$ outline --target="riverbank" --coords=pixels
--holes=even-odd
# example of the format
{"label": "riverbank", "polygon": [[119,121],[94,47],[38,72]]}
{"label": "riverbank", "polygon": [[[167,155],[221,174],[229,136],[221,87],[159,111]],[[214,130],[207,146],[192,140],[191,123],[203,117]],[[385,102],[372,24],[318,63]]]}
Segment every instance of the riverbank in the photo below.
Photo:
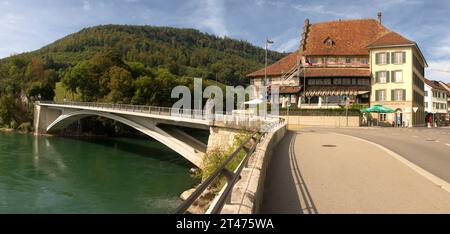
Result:
{"label": "riverbank", "polygon": [[15,129],[11,128],[0,128],[0,132],[12,132],[17,131]]}

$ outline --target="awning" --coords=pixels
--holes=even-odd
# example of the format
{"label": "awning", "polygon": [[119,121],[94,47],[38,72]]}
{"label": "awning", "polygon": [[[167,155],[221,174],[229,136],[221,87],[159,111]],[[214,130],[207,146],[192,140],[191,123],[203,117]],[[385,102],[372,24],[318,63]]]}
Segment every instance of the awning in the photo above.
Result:
{"label": "awning", "polygon": [[[301,85],[299,86],[277,86],[279,89],[279,94],[295,94],[299,93],[302,87]],[[270,91],[272,87],[268,87],[268,91]]]}
{"label": "awning", "polygon": [[309,87],[309,89],[307,85],[306,89],[306,93],[305,95],[310,97],[315,96],[354,96],[369,93],[370,91],[370,87],[329,87],[325,86],[315,87]]}

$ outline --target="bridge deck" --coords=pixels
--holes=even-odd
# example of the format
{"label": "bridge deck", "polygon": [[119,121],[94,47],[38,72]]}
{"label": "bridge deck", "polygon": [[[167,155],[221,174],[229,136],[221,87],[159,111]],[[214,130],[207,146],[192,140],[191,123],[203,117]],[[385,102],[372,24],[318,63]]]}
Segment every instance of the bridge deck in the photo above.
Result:
{"label": "bridge deck", "polygon": [[150,118],[155,119],[162,123],[166,123],[170,124],[177,123],[181,125],[197,128],[207,129],[212,126],[249,130],[255,130],[259,131],[263,126],[267,128],[271,126],[278,125],[281,120],[276,117],[270,117],[262,118],[259,116],[246,113],[235,113],[217,112],[214,114],[209,114],[202,110],[182,109],[163,107],[135,105],[119,104],[103,103],[81,102],[58,102],[40,101],[37,105],[59,108],[65,108],[81,110],[89,110],[126,115],[130,115]]}

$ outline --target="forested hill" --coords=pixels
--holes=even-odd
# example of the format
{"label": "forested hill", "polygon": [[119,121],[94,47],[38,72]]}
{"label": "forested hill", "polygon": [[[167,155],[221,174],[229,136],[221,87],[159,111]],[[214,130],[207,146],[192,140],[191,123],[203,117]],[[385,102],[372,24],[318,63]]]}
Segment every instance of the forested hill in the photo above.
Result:
{"label": "forested hill", "polygon": [[[248,83],[244,75],[264,66],[265,50],[244,41],[218,37],[204,33],[194,29],[182,29],[165,27],[110,25],[105,25],[85,29],[65,37],[36,51],[16,55],[0,60],[0,127],[15,125],[30,121],[32,117],[32,107],[31,102],[37,99],[52,100],[56,94],[67,96],[69,100],[96,101],[170,106],[172,101],[170,97],[170,90],[177,85],[190,85],[193,77],[200,77],[226,84],[235,85]],[[285,54],[269,51],[268,56],[269,64],[282,58]]]}
{"label": "forested hill", "polygon": [[[254,46],[246,41],[230,39],[226,37],[222,38],[207,34],[195,29],[183,29],[167,27],[137,26],[104,25],[85,29],[61,39],[33,53],[35,55],[49,56],[57,63],[68,65],[74,65],[80,61],[92,58],[97,51],[114,50],[121,54],[123,61],[135,61],[151,67],[163,66],[169,69],[172,74],[183,76],[202,77],[216,80],[216,74],[218,81],[228,84],[246,83],[246,79],[242,80],[248,73],[262,67],[264,63],[265,53],[264,49]],[[269,51],[268,56],[269,64],[282,58],[285,54]]]}

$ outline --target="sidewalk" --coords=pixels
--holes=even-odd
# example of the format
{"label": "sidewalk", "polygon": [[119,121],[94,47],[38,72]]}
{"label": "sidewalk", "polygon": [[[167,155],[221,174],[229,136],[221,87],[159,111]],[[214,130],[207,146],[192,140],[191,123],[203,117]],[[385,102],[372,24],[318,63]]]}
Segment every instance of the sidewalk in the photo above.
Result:
{"label": "sidewalk", "polygon": [[297,132],[289,132],[275,151],[267,174],[263,205],[263,213],[450,213],[450,194],[377,147],[350,137],[336,135],[325,131],[305,129]]}

